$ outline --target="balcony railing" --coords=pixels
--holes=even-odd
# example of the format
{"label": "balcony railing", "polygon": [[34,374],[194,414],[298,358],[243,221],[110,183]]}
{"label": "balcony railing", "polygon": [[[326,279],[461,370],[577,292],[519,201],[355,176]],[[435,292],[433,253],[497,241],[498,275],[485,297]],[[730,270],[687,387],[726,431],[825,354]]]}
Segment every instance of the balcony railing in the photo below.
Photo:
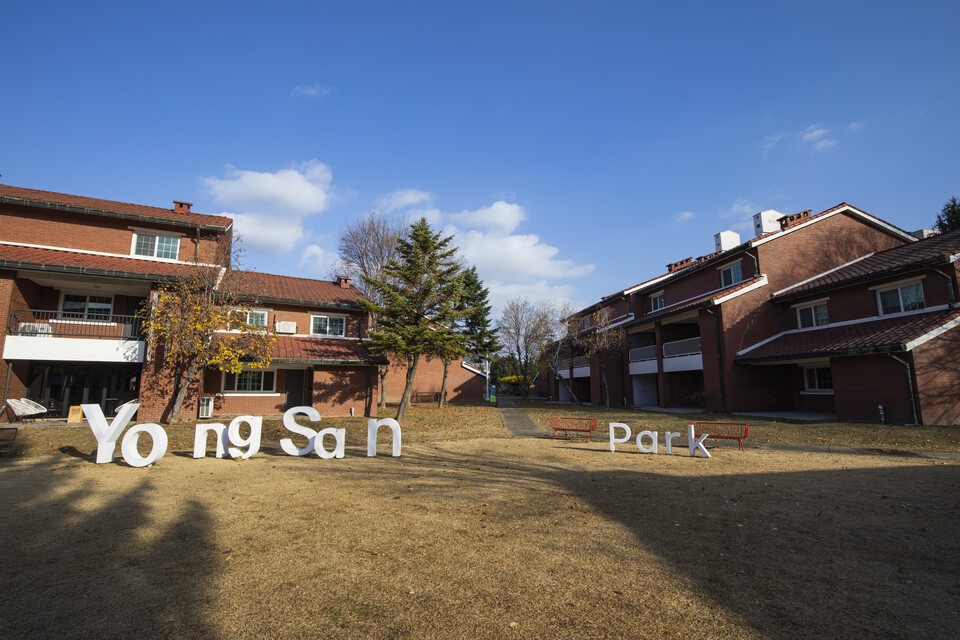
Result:
{"label": "balcony railing", "polygon": [[[582,368],[590,366],[590,360],[589,356],[580,356],[574,358],[572,361],[573,368]],[[557,361],[557,369],[560,371],[569,371],[571,364],[571,360],[569,359]]]}
{"label": "balcony railing", "polygon": [[663,345],[663,352],[664,358],[676,357],[701,354],[701,339],[697,337],[683,340],[665,343]]}
{"label": "balcony railing", "polygon": [[136,316],[94,313],[85,314],[59,311],[24,309],[11,311],[8,326],[8,334],[13,335],[38,337],[71,337],[105,339],[141,339],[141,319]]}
{"label": "balcony railing", "polygon": [[654,344],[649,346],[634,348],[629,351],[629,362],[641,362],[656,359],[656,347]]}

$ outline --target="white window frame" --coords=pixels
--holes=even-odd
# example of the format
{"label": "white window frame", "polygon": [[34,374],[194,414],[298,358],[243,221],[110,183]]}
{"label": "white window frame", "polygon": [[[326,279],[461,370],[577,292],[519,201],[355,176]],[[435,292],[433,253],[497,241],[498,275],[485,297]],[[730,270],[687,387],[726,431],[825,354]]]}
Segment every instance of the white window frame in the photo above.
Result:
{"label": "white window frame", "polygon": [[[322,337],[341,338],[346,336],[347,317],[343,315],[332,314],[310,313],[310,336]],[[330,334],[329,329],[330,319],[339,319],[342,323],[342,333],[338,334]],[[327,325],[328,333],[319,333],[315,332],[315,320],[319,318],[323,318],[327,319]]]}
{"label": "white window frame", "polygon": [[[245,324],[262,328],[265,332],[268,328],[270,309],[256,308],[251,309],[240,307],[235,308],[231,309],[231,315],[242,313],[246,315],[245,320]],[[265,322],[261,325],[255,324],[250,322],[250,314],[262,314]],[[232,327],[232,323],[228,323],[228,330],[237,330]]]}
{"label": "white window frame", "polygon": [[[139,258],[148,258],[174,262],[179,260],[181,234],[160,232],[155,230],[141,229],[134,228],[131,241],[131,246],[130,255]],[[176,244],[176,249],[174,257],[162,257],[157,255],[160,244],[160,238],[164,238],[170,240],[174,240]],[[154,238],[153,249],[153,254],[142,254],[137,252],[138,238],[150,236]]]}
{"label": "white window frame", "polygon": [[[649,302],[648,304],[649,312],[655,312],[665,307],[663,293],[665,292],[662,289],[661,291],[654,293],[648,295]],[[655,303],[659,300],[659,304]]]}
{"label": "white window frame", "polygon": [[[829,364],[821,363],[821,364],[806,366],[802,367],[803,375],[803,383],[804,389],[802,394],[809,395],[834,395],[834,385],[832,373],[832,368]],[[813,374],[814,380],[814,386],[810,386],[810,382],[809,373],[824,369],[830,372],[830,387],[820,387],[821,382],[816,373]]]}
{"label": "white window frame", "polygon": [[[826,303],[828,299],[823,299],[801,304],[795,305],[797,324],[798,329],[810,329],[825,326],[830,324],[828,308]],[[803,326],[802,315],[803,310],[811,310],[811,321],[813,323],[808,326]],[[825,318],[823,322],[817,323],[816,309],[823,306]]]}
{"label": "white window frame", "polygon": [[[277,375],[277,371],[273,369],[245,369],[238,374],[234,374],[224,371],[221,376],[221,390],[226,395],[276,395]],[[238,389],[240,378],[242,376],[254,377],[259,376],[260,385],[260,389]],[[234,382],[234,389],[227,389],[227,381],[229,376],[233,376]],[[269,373],[269,379],[272,385],[267,389],[263,388],[265,378],[266,380]]]}
{"label": "white window frame", "polygon": [[[888,316],[919,311],[926,309],[925,294],[923,287],[922,278],[915,278],[909,280],[901,281],[871,288],[874,290],[876,299],[878,316]],[[901,290],[906,287],[915,285],[919,287],[920,291],[920,307],[916,309],[912,309],[908,310],[904,309],[903,298]],[[899,310],[886,313],[884,313],[881,295],[891,291],[897,291]]]}
{"label": "white window frame", "polygon": [[[62,291],[60,297],[57,319],[52,322],[62,322],[92,324],[105,325],[113,325],[112,318],[114,314],[115,299],[113,295],[71,291]],[[89,297],[108,298],[110,301],[110,310],[106,315],[108,319],[91,318],[89,310]],[[86,299],[84,310],[82,317],[66,317],[63,313],[73,313],[64,311],[64,303],[67,295],[82,297]]]}
{"label": "white window frame", "polygon": [[[742,261],[736,261],[717,268],[720,274],[721,284],[721,288],[729,287],[744,281],[745,279],[743,275]],[[729,271],[731,275],[731,283],[724,283],[724,274]],[[735,270],[739,271],[739,279],[735,279]]]}

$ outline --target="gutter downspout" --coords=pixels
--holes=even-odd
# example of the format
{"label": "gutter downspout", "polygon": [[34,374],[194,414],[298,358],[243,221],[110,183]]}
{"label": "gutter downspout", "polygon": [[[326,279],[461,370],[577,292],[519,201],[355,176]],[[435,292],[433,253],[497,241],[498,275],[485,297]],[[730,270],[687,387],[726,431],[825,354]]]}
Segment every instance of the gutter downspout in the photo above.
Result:
{"label": "gutter downspout", "polygon": [[886,355],[904,366],[907,379],[914,422],[911,424],[916,425],[920,425],[920,414],[917,402],[917,397],[914,391],[913,374],[911,366],[908,362],[896,356],[891,353],[887,353]]}
{"label": "gutter downspout", "polygon": [[747,251],[746,250],[745,255],[749,257],[753,260],[755,266],[754,277],[755,278],[760,276],[759,263],[757,257]]}
{"label": "gutter downspout", "polygon": [[12,370],[12,362],[4,360],[4,363],[7,367],[6,378],[3,395],[3,405],[0,409],[0,412],[7,410],[8,406],[6,402],[8,398],[9,389]]}
{"label": "gutter downspout", "polygon": [[724,361],[720,321],[719,317],[710,307],[705,310],[714,317],[714,321],[717,345],[718,361],[718,372],[720,391],[720,413],[726,413],[725,381],[724,378]]}

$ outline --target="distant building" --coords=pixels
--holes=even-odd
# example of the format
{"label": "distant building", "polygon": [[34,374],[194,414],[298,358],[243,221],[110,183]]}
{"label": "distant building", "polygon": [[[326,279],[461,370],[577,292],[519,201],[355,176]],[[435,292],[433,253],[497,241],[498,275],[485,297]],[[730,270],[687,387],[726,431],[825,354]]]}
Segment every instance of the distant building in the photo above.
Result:
{"label": "distant building", "polygon": [[[187,275],[199,264],[221,269],[231,249],[233,226],[229,217],[192,213],[190,203],[178,201],[169,209],[0,185],[0,317],[7,318],[7,330],[0,335],[0,380],[4,386],[4,399],[26,397],[36,400],[65,416],[71,404],[99,403],[109,416],[118,405],[136,398],[141,402],[138,420],[165,420],[174,394],[170,373],[146,349],[137,314],[159,283]],[[364,339],[369,319],[359,304],[362,295],[345,277],[334,282],[251,272],[235,272],[237,287],[248,299],[250,322],[274,327],[278,336],[270,368],[225,375],[215,368],[205,371],[181,413],[183,419],[243,414],[278,415],[291,406],[312,405],[324,415],[369,415],[377,404],[377,368],[386,361],[368,353]],[[483,373],[459,361],[451,364],[448,399],[481,399],[483,388]],[[416,391],[439,391],[440,379],[432,365],[418,375]]]}
{"label": "distant building", "polygon": [[[814,216],[808,211],[790,215],[768,210],[755,215],[757,237],[743,244],[734,232],[717,233],[715,253],[670,264],[664,274],[607,297],[576,315],[586,319],[603,306],[610,324],[625,328],[626,344],[602,357],[613,403],[640,406],[702,406],[711,411],[807,411],[834,414],[839,420],[935,424],[960,424],[960,329],[956,259],[960,256],[960,233],[935,234],[922,240],[845,202]],[[580,401],[600,402],[599,356],[573,352],[549,378],[550,395],[559,400],[569,399],[571,390]],[[584,325],[581,330],[605,330]]]}

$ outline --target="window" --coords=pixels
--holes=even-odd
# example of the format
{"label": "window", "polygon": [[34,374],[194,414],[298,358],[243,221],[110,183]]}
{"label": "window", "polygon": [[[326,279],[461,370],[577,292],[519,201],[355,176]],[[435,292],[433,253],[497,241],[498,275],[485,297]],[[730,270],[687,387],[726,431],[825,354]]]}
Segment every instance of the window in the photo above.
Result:
{"label": "window", "polygon": [[720,271],[722,286],[726,287],[740,282],[743,280],[741,264],[738,262],[730,266],[722,269]]}
{"label": "window", "polygon": [[267,311],[261,311],[248,311],[246,320],[247,324],[259,327],[267,327],[267,318],[268,314]]}
{"label": "window", "polygon": [[833,389],[832,372],[830,367],[809,367],[804,369],[804,387],[806,392],[821,393],[832,393]]}
{"label": "window", "polygon": [[228,373],[224,373],[224,392],[270,392],[274,391],[275,374],[273,371],[245,370],[238,374]]}
{"label": "window", "polygon": [[110,321],[112,306],[112,298],[108,297],[71,294],[64,294],[60,317],[64,319],[70,319],[100,321]]}
{"label": "window", "polygon": [[664,308],[664,304],[663,291],[655,294],[651,294],[649,298],[649,308],[651,312]]}
{"label": "window", "polygon": [[134,235],[135,240],[133,253],[136,255],[174,260],[178,259],[179,251],[179,237],[171,236],[153,235],[136,232]]}
{"label": "window", "polygon": [[268,319],[268,310],[255,310],[233,309],[230,314],[230,329],[239,329],[244,322],[252,328],[266,328]]}
{"label": "window", "polygon": [[827,304],[822,303],[813,305],[797,308],[798,325],[800,329],[827,325],[829,322],[827,308]]}
{"label": "window", "polygon": [[924,309],[925,305],[922,286],[921,282],[911,282],[900,286],[877,291],[880,314],[884,315]]}
{"label": "window", "polygon": [[312,316],[311,335],[337,336],[341,337],[345,335],[345,317]]}

